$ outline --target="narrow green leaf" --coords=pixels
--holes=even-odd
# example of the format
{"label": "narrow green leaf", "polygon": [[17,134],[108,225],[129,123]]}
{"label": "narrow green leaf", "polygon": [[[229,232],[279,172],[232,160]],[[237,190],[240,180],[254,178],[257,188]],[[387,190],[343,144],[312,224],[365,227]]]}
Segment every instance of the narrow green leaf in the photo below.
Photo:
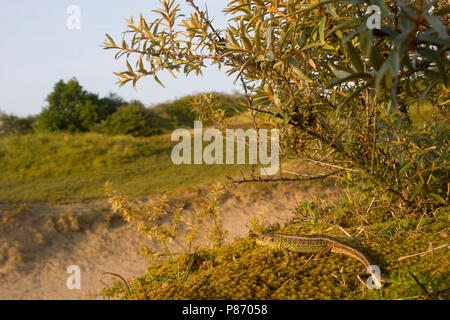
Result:
{"label": "narrow green leaf", "polygon": [[386,60],[382,65],[377,74],[375,82],[377,92],[379,93],[381,82],[383,79],[390,66],[388,60]]}
{"label": "narrow green leaf", "polygon": [[358,53],[356,49],[350,41],[345,44],[345,46],[347,55],[350,60],[355,68],[359,73],[364,73],[364,67],[363,62],[360,55]]}
{"label": "narrow green leaf", "polygon": [[359,79],[360,78],[369,78],[372,76],[366,73],[355,73],[347,76],[342,77],[332,80],[329,85],[331,87],[339,84],[343,82],[346,82]]}
{"label": "narrow green leaf", "polygon": [[117,47],[117,46],[112,38],[107,34],[104,35],[108,38],[108,39],[111,44],[115,47]]}
{"label": "narrow green leaf", "polygon": [[371,0],[372,4],[377,5],[379,8],[380,6],[381,13],[384,15],[388,14],[389,12],[384,0]]}
{"label": "narrow green leaf", "polygon": [[372,46],[370,53],[370,61],[375,71],[379,71],[382,66],[384,62],[384,59],[382,55],[381,55],[376,47],[377,46]]}
{"label": "narrow green leaf", "polygon": [[401,175],[405,173],[413,164],[412,162],[408,162],[407,164],[402,167],[399,171],[399,175]]}
{"label": "narrow green leaf", "polygon": [[160,85],[164,88],[165,88],[164,84],[162,83],[156,75],[154,75],[154,80]]}
{"label": "narrow green leaf", "polygon": [[262,48],[261,41],[261,28],[262,22],[261,20],[256,24],[254,34],[255,32],[254,42],[256,49],[258,52],[261,51],[261,46]]}
{"label": "narrow green leaf", "polygon": [[266,32],[266,47],[267,49],[271,49],[272,45],[272,27],[269,27]]}
{"label": "narrow green leaf", "polygon": [[362,91],[374,83],[372,81],[360,87],[355,90],[349,95],[345,98],[345,100],[339,105],[339,109],[340,108],[345,105],[350,101],[359,95]]}
{"label": "narrow green leaf", "polygon": [[339,17],[336,12],[335,7],[333,3],[329,3],[327,4],[326,5],[327,11],[334,17],[332,18],[339,19]]}
{"label": "narrow green leaf", "polygon": [[434,30],[436,30],[441,38],[446,39],[448,39],[448,34],[445,25],[444,25],[439,17],[435,16],[426,15],[425,18],[432,26]]}
{"label": "narrow green leaf", "polygon": [[372,47],[371,42],[372,44],[372,30],[368,29],[367,29],[360,33],[360,48],[362,52],[364,55],[368,55],[369,54]]}
{"label": "narrow green leaf", "polygon": [[434,199],[442,204],[447,204],[447,202],[442,197],[437,194],[433,193],[430,193],[430,194]]}
{"label": "narrow green leaf", "polygon": [[242,65],[238,74],[236,77],[235,82],[234,80],[235,84],[243,72],[249,64],[250,63],[259,57],[257,56],[253,56],[253,57],[249,59]]}
{"label": "narrow green leaf", "polygon": [[418,40],[424,41],[429,43],[438,45],[442,45],[448,48],[450,48],[450,41],[447,39],[438,38],[430,36],[425,34],[422,34],[417,37]]}
{"label": "narrow green leaf", "polygon": [[438,81],[435,81],[432,83],[425,89],[420,98],[421,101],[425,100],[427,96],[431,89],[439,83]]}
{"label": "narrow green leaf", "polygon": [[318,47],[322,45],[320,42],[314,42],[316,43],[312,43],[305,45],[302,49],[302,51],[312,48]]}
{"label": "narrow green leaf", "polygon": [[126,64],[128,69],[131,74],[134,74],[133,68],[131,66],[128,60],[126,60]]}
{"label": "narrow green leaf", "polygon": [[298,62],[296,58],[292,56],[291,55],[288,59],[289,63],[290,64],[292,69],[297,76],[299,78],[306,81],[311,82],[313,81],[301,71],[299,67]]}
{"label": "narrow green leaf", "polygon": [[325,32],[325,25],[327,20],[326,16],[325,16],[321,18],[319,26],[319,35],[321,44],[324,45],[325,43],[325,35],[324,30]]}

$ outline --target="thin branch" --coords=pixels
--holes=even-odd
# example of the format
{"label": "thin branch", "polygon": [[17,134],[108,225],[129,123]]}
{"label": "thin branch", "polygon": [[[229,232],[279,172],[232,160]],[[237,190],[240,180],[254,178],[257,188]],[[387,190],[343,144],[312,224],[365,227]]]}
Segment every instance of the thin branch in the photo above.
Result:
{"label": "thin branch", "polygon": [[411,271],[408,271],[411,276],[414,280],[419,286],[421,289],[426,295],[427,296],[431,295],[430,294],[428,290],[426,288],[417,278]]}
{"label": "thin branch", "polygon": [[427,250],[427,251],[410,255],[401,257],[400,258],[399,257],[397,261],[405,260],[406,259],[417,256],[424,256],[436,250],[443,248],[448,247],[448,244],[444,244],[444,245],[439,246],[435,248]]}
{"label": "thin branch", "polygon": [[376,199],[377,198],[389,190],[387,189],[385,189],[385,190],[379,193],[375,196],[373,198],[367,210],[366,211],[365,215],[367,215],[370,211],[372,208],[373,204]]}
{"label": "thin branch", "polygon": [[207,24],[214,34],[218,37],[220,43],[225,41],[218,33],[212,24],[211,20],[209,18],[207,10],[205,15],[205,12],[200,10],[198,6],[194,3],[194,0],[186,0],[196,11],[204,22]]}
{"label": "thin branch", "polygon": [[362,172],[362,170],[350,168],[348,168],[333,164],[325,162],[324,162],[321,160],[317,160],[307,156],[306,158],[315,164],[322,166],[326,166],[330,167],[347,171],[356,172]]}
{"label": "thin branch", "polygon": [[343,171],[344,170],[339,170],[323,175],[315,176],[311,176],[296,178],[265,178],[257,177],[250,179],[246,179],[246,178],[239,180],[235,180],[230,177],[229,176],[229,180],[230,178],[232,183],[242,184],[243,183],[264,182],[278,182],[283,181],[281,182],[294,181],[309,181],[323,179],[334,175]]}

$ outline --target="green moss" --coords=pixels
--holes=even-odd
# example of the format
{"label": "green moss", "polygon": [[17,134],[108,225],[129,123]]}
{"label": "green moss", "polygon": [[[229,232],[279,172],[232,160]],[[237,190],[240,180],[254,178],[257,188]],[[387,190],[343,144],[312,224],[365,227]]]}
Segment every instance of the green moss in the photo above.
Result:
{"label": "green moss", "polygon": [[[289,253],[290,259],[288,266],[282,253],[257,246],[254,239],[248,238],[214,249],[201,249],[195,255],[189,275],[185,281],[184,273],[193,254],[186,254],[164,264],[151,266],[145,276],[137,280],[132,288],[131,296],[127,297],[120,284],[104,289],[105,297],[118,295],[130,299],[327,299],[411,299],[424,298],[426,294],[412,277],[410,272],[431,292],[438,292],[449,285],[449,261],[448,248],[443,248],[422,256],[416,256],[400,260],[399,258],[426,251],[430,248],[430,244],[435,248],[448,242],[448,235],[450,230],[448,210],[444,209],[434,217],[418,218],[414,220],[392,220],[378,223],[368,227],[370,242],[364,238],[347,242],[367,253],[381,269],[383,277],[391,281],[380,290],[370,290],[357,279],[358,274],[364,282],[367,277],[363,266],[356,260],[345,256],[334,254],[327,255],[318,260],[313,260],[307,255]],[[322,233],[330,227],[320,223],[313,225],[302,222],[290,224],[277,232],[284,233]],[[335,228],[325,234],[337,236],[339,231]],[[356,225],[352,231],[356,233]]]}

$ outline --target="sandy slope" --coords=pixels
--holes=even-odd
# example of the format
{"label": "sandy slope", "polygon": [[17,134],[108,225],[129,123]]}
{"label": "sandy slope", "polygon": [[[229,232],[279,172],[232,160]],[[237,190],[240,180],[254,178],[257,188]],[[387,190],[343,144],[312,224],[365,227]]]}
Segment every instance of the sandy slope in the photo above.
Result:
{"label": "sandy slope", "polygon": [[[90,299],[99,298],[98,294],[103,286],[101,282],[111,282],[112,277],[101,273],[108,272],[117,273],[130,280],[145,273],[148,263],[140,254],[141,244],[146,242],[145,238],[138,234],[135,226],[119,220],[107,221],[104,214],[108,209],[107,201],[98,201],[65,205],[56,205],[30,204],[27,211],[13,218],[5,212],[5,205],[0,216],[0,299]],[[319,195],[323,200],[331,197],[335,188],[317,183],[304,186],[271,184],[260,187],[244,185],[229,192],[224,199],[220,210],[225,228],[228,232],[227,242],[237,237],[244,237],[248,235],[248,225],[252,216],[265,214],[267,221],[285,223],[293,214],[291,209],[295,208],[296,201],[303,201]],[[81,290],[69,290],[66,286],[67,275],[66,270],[69,265],[78,265],[81,269]],[[189,194],[181,197],[189,198]]]}

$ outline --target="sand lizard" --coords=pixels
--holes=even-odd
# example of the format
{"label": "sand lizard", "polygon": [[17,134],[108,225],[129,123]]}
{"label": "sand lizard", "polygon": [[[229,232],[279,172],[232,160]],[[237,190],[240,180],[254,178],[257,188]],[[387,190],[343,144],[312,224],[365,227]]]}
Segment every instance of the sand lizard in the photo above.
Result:
{"label": "sand lizard", "polygon": [[[315,253],[319,255],[329,252],[340,253],[354,258],[360,261],[368,269],[372,264],[365,254],[358,250],[332,237],[321,235],[290,235],[271,233],[266,233],[257,238],[256,242],[261,245],[286,252],[287,249],[294,252],[309,253]],[[373,280],[377,282],[378,277]],[[381,277],[381,282],[385,282]],[[371,272],[373,276],[375,274]]]}

